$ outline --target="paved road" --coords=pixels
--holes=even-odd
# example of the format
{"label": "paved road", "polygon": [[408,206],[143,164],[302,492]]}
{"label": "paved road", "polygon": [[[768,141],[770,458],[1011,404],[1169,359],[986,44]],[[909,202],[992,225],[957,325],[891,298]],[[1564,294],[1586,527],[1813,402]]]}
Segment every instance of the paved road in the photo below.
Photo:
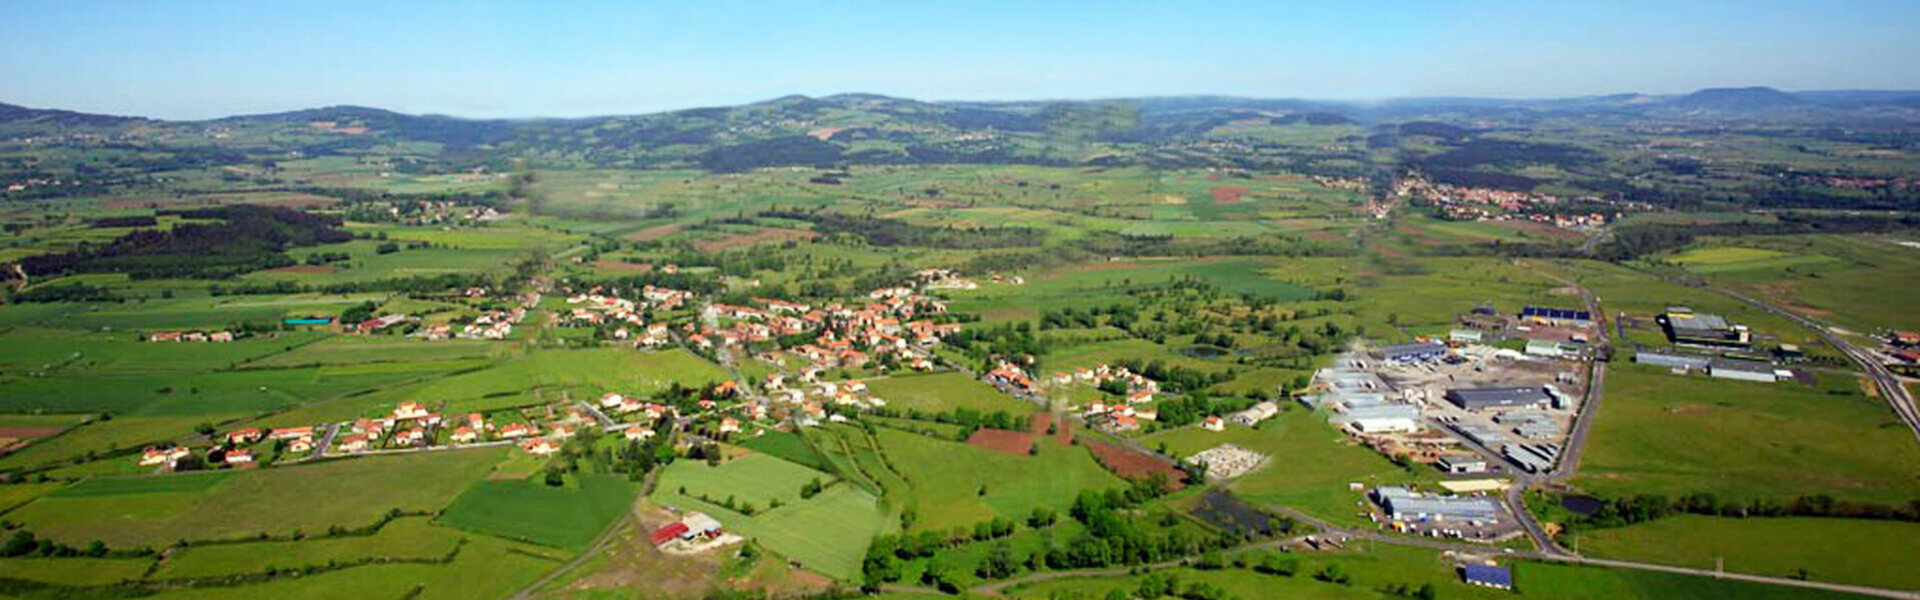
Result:
{"label": "paved road", "polygon": [[607,415],[598,407],[591,403],[583,401],[579,401],[575,403],[591,413],[600,424],[603,431],[613,431],[617,425],[616,421]]}
{"label": "paved road", "polygon": [[341,427],[341,423],[332,423],[325,426],[326,430],[324,434],[315,446],[313,452],[305,460],[314,460],[324,457],[332,445]]}

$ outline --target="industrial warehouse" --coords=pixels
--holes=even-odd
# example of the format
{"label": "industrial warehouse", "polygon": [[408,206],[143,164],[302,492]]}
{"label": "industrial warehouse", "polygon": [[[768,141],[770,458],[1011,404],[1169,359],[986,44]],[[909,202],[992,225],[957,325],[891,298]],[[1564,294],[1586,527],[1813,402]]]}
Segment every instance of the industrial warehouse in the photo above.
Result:
{"label": "industrial warehouse", "polygon": [[1669,308],[1656,319],[1661,325],[1670,341],[1674,344],[1713,347],[1730,347],[1743,348],[1751,345],[1751,333],[1746,326],[1736,325],[1719,315],[1708,313],[1697,313],[1687,307],[1676,306]]}
{"label": "industrial warehouse", "polygon": [[1498,387],[1451,389],[1446,392],[1445,398],[1456,406],[1464,410],[1477,411],[1495,408],[1535,408],[1549,406],[1555,399],[1541,386],[1520,386],[1518,387]]}
{"label": "industrial warehouse", "polygon": [[[1436,471],[1451,476],[1544,472],[1554,468],[1587,387],[1587,370],[1579,366],[1596,354],[1586,345],[1599,327],[1588,311],[1530,307],[1506,318],[1490,305],[1483,304],[1459,316],[1460,326],[1431,338],[1361,350],[1342,357],[1335,367],[1316,372],[1313,392],[1297,397],[1305,405],[1328,410],[1328,419],[1354,439],[1383,454],[1432,465]],[[1486,514],[1474,512],[1499,502],[1467,497],[1429,496],[1387,486],[1368,495],[1384,511],[1377,519],[1385,526],[1419,529],[1405,520],[1475,521]],[[1427,530],[1428,534],[1486,540],[1458,529]]]}

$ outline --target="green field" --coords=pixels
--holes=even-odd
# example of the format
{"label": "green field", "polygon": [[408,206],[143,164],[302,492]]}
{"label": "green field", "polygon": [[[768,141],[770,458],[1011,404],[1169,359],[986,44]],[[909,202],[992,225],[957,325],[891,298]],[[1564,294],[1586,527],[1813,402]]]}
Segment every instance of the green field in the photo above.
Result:
{"label": "green field", "polygon": [[997,517],[1022,520],[1036,508],[1044,507],[1063,512],[1080,491],[1116,488],[1123,482],[1100,466],[1084,448],[1042,443],[1039,456],[1007,454],[960,443],[880,427],[875,434],[890,463],[898,469],[912,489],[907,503],[918,512],[912,530],[942,530],[956,526],[967,526]]}
{"label": "green field", "polygon": [[154,579],[184,579],[255,573],[276,569],[296,569],[314,565],[395,559],[437,559],[455,550],[461,537],[458,531],[431,525],[427,517],[403,517],[388,523],[372,535],[314,538],[297,541],[219,544],[192,546],[172,553],[149,578]]}
{"label": "green field", "polygon": [[1580,535],[1582,552],[1594,556],[1712,570],[1719,558],[1727,571],[1793,578],[1805,569],[1807,579],[1897,589],[1920,589],[1920,558],[1912,550],[1920,525],[1912,522],[1809,518],[1726,518],[1684,515],[1623,527],[1583,531]]}
{"label": "green field", "polygon": [[[43,497],[8,514],[8,519],[22,523],[37,534],[81,546],[98,539],[113,547],[158,546],[181,540],[225,540],[260,535],[289,535],[295,532],[323,532],[330,526],[359,527],[373,523],[389,510],[438,511],[502,457],[501,449],[486,449],[353,459],[231,473],[100,480]],[[326,498],[353,497],[355,502],[328,502]]]}
{"label": "green field", "polygon": [[709,498],[716,504],[730,497],[742,504],[751,503],[756,509],[767,509],[775,499],[786,505],[800,502],[800,487],[816,479],[824,483],[832,482],[832,476],[769,455],[751,454],[713,466],[701,461],[678,461],[661,474],[657,486],[656,498]]}
{"label": "green field", "polygon": [[1911,434],[1883,402],[1865,395],[1856,377],[1822,371],[1815,386],[1790,381],[1766,384],[1670,374],[1663,369],[1621,363],[1608,370],[1606,399],[1594,421],[1591,438],[1575,485],[1611,498],[1645,492],[1675,496],[1708,491],[1726,498],[1771,498],[1783,501],[1804,494],[1824,493],[1839,498],[1899,505],[1920,496],[1920,449],[1915,448]]}
{"label": "green field", "polygon": [[141,578],[153,564],[153,559],[147,558],[127,559],[106,559],[70,557],[66,558],[0,558],[0,579],[16,579],[42,583],[87,586],[112,584]]}
{"label": "green field", "polygon": [[867,383],[870,395],[887,401],[890,409],[903,411],[916,410],[932,413],[947,413],[959,407],[983,412],[1008,411],[1016,414],[1033,410],[1033,405],[1009,397],[991,386],[958,371],[932,374],[899,376],[873,380]]}
{"label": "green field", "polygon": [[1805,315],[1866,333],[1879,328],[1920,328],[1920,317],[1906,308],[1904,291],[1920,273],[1920,250],[1895,243],[1907,239],[1897,236],[1816,234],[1781,236],[1748,236],[1737,238],[1709,238],[1692,248],[1666,259],[1719,284],[1731,286],[1793,309]]}
{"label": "green field", "polygon": [[[1592,600],[1607,599],[1643,599],[1648,600],[1742,598],[1788,599],[1853,598],[1857,596],[1691,576],[1518,561],[1512,563],[1516,591],[1507,591],[1476,587],[1460,582],[1453,563],[1433,551],[1401,547],[1380,546],[1366,552],[1338,552],[1295,556],[1297,573],[1291,577],[1270,575],[1239,569],[1210,571],[1181,568],[1169,572],[1183,582],[1202,581],[1219,587],[1239,598],[1389,599],[1397,597],[1382,591],[1387,585],[1432,585],[1438,598],[1508,598],[1515,597]],[[1068,591],[1084,593],[1089,598],[1103,598],[1111,589],[1131,592],[1139,587],[1140,575],[1120,577],[1068,578],[1015,587],[1010,595],[1027,600],[1047,600],[1053,594]],[[1352,578],[1348,585],[1323,582],[1310,576],[1329,566],[1335,566]]]}
{"label": "green field", "polygon": [[798,434],[778,431],[769,431],[763,434],[739,442],[740,446],[790,462],[825,472],[831,469],[826,459]]}
{"label": "green field", "polygon": [[55,437],[40,440],[25,448],[0,458],[0,468],[13,468],[44,465],[83,455],[89,452],[104,453],[120,449],[137,448],[153,442],[171,440],[187,434],[197,423],[222,420],[219,415],[200,416],[118,417],[106,421],[96,420]]}
{"label": "green field", "polygon": [[572,486],[554,487],[534,480],[480,480],[453,501],[440,518],[442,523],[500,537],[578,551],[583,550],[611,523],[629,510],[637,496],[639,487],[621,477],[596,474],[580,474]]}
{"label": "green field", "polygon": [[[749,454],[714,467],[698,461],[677,461],[661,474],[652,499],[688,510],[702,510],[718,518],[729,529],[755,539],[768,549],[805,564],[808,568],[839,579],[850,579],[857,575],[869,539],[885,530],[890,522],[872,495],[839,482],[811,498],[800,498],[800,486],[815,479],[831,484],[832,476],[763,454]],[[751,516],[722,506],[729,497],[737,508],[750,502],[755,510]],[[782,506],[773,508],[776,499]]]}
{"label": "green field", "polygon": [[1357,509],[1361,494],[1348,490],[1348,483],[1379,484],[1431,483],[1435,478],[1431,470],[1421,469],[1411,472],[1398,467],[1370,449],[1352,443],[1318,414],[1293,405],[1278,415],[1262,423],[1256,430],[1231,424],[1225,432],[1211,432],[1194,427],[1178,428],[1146,436],[1139,440],[1150,449],[1164,443],[1173,454],[1183,457],[1228,442],[1269,456],[1268,464],[1229,483],[1227,488],[1251,502],[1288,506],[1333,523],[1354,526],[1373,526]]}
{"label": "green field", "polygon": [[445,564],[375,564],[332,571],[310,576],[276,578],[270,581],[234,587],[207,587],[173,590],[147,597],[169,600],[209,600],[237,597],[263,597],[314,600],[347,597],[399,597],[411,595],[416,598],[457,600],[506,597],[560,565],[566,559],[554,550],[474,535],[461,548],[454,560]]}

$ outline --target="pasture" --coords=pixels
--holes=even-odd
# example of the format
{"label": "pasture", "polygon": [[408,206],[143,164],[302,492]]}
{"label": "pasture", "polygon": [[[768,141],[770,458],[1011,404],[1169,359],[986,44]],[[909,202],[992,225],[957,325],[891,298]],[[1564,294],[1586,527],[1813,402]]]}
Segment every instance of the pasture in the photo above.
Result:
{"label": "pasture", "polygon": [[374,534],[311,538],[295,541],[252,542],[193,546],[173,552],[148,578],[164,580],[214,577],[303,568],[309,566],[386,559],[438,559],[458,547],[461,536],[457,530],[432,525],[428,517],[402,517],[389,522]]}
{"label": "pasture", "polygon": [[1016,414],[1033,410],[1033,404],[1011,398],[989,385],[960,372],[945,372],[921,375],[901,375],[867,381],[870,394],[887,401],[890,409],[905,411],[916,410],[932,413],[944,413],[963,408],[984,412],[1007,411]]}
{"label": "pasture", "polygon": [[[873,495],[843,483],[834,483],[832,476],[763,454],[751,454],[711,467],[695,460],[676,461],[660,474],[652,500],[690,510],[702,510],[718,518],[727,528],[758,540],[766,548],[805,564],[808,568],[845,581],[857,575],[868,541],[891,523]],[[815,479],[832,484],[812,498],[800,498],[800,486]],[[754,508],[752,516],[722,506],[730,498],[737,509],[750,502]],[[780,507],[771,506],[778,499]]]}
{"label": "pasture", "polygon": [[831,468],[824,457],[811,446],[800,434],[777,431],[769,431],[763,434],[739,442],[739,446],[820,471],[827,471]]}
{"label": "pasture", "polygon": [[[501,457],[503,450],[495,448],[360,458],[245,471],[97,480],[40,498],[9,513],[9,519],[23,524],[37,534],[80,546],[99,539],[114,547],[160,546],[178,540],[228,540],[261,534],[288,535],[296,531],[321,532],[334,525],[351,528],[369,525],[390,510],[430,511],[442,508]],[[328,501],[344,497],[355,498],[354,502]]]}
{"label": "pasture", "polygon": [[1324,422],[1322,414],[1292,406],[1254,429],[1231,424],[1225,432],[1214,433],[1194,427],[1172,429],[1142,437],[1139,442],[1152,449],[1164,443],[1175,455],[1183,457],[1226,442],[1268,455],[1269,463],[1227,484],[1230,490],[1253,504],[1274,504],[1291,507],[1336,524],[1372,526],[1353,509],[1362,496],[1347,489],[1348,482],[1360,482],[1368,485],[1426,483],[1436,478],[1430,469],[1404,470],[1369,449],[1353,443],[1332,426]]}
{"label": "pasture", "polygon": [[1920,557],[1911,552],[1913,540],[1920,535],[1920,523],[1819,518],[1725,518],[1694,515],[1679,515],[1623,527],[1585,530],[1580,533],[1582,551],[1593,556],[1706,569],[1715,569],[1715,558],[1722,559],[1728,571],[1794,578],[1804,569],[1809,580],[1899,589],[1920,589]]}
{"label": "pasture", "polygon": [[150,558],[99,558],[65,557],[59,558],[17,557],[13,558],[0,558],[0,579],[15,579],[40,583],[80,586],[108,585],[142,578],[155,561]]}
{"label": "pasture", "polygon": [[459,600],[506,597],[563,563],[566,556],[550,549],[483,536],[470,536],[451,562],[443,564],[400,563],[366,565],[301,577],[285,577],[233,587],[201,587],[170,590],[147,597],[164,600],[208,600],[230,598],[236,595],[295,600],[319,600],[346,597],[411,597],[421,600]]}
{"label": "pasture", "polygon": [[1750,236],[1733,239],[1710,238],[1668,259],[1719,284],[1733,286],[1819,320],[1828,321],[1863,333],[1883,328],[1920,329],[1920,316],[1908,308],[1906,289],[1915,277],[1920,277],[1920,249],[1897,244],[1904,238],[1894,236],[1824,235]]}
{"label": "pasture", "polygon": [[1770,498],[1783,501],[1804,494],[1824,493],[1843,499],[1899,504],[1920,496],[1920,454],[1909,433],[1882,401],[1864,395],[1855,376],[1822,371],[1813,386],[1791,381],[1767,384],[1671,374],[1665,369],[1618,363],[1607,374],[1607,396],[1597,415],[1576,486],[1611,498],[1645,492],[1675,496],[1708,491],[1726,498]]}
{"label": "pasture", "polygon": [[875,434],[890,464],[897,468],[911,490],[905,501],[918,513],[911,531],[943,530],[956,526],[967,526],[997,517],[1023,520],[1033,509],[1044,507],[1063,512],[1081,490],[1106,490],[1122,486],[1124,482],[1101,467],[1083,447],[1040,444],[1040,454],[1033,456],[1004,454],[961,443],[880,427]]}
{"label": "pasture", "polygon": [[660,474],[656,487],[656,499],[705,498],[718,505],[730,497],[738,504],[750,504],[758,509],[767,509],[775,499],[786,505],[800,502],[800,487],[816,479],[823,483],[833,482],[833,476],[764,454],[749,454],[712,466],[697,460],[676,461]]}
{"label": "pasture", "polygon": [[577,551],[583,550],[610,524],[631,508],[639,490],[638,485],[618,476],[597,474],[577,474],[569,485],[557,487],[529,479],[488,479],[477,481],[450,504],[439,519],[441,523],[499,537]]}

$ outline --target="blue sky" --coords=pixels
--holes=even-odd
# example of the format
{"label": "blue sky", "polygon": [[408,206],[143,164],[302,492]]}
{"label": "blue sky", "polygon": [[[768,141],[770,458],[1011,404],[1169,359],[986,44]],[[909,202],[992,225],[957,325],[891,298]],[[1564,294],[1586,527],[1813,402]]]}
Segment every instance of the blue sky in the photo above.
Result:
{"label": "blue sky", "polygon": [[1785,89],[1920,89],[1920,0],[1579,2],[1565,1],[1352,0],[1337,2],[1052,2],[1040,1],[751,2],[723,0],[684,2],[293,2],[6,0],[0,2],[0,102],[169,118],[201,118],[343,104],[480,117],[618,114],[737,103],[785,95],[871,92],[934,100],[1040,99],[1192,94],[1353,99],[1412,96],[1554,97],[1622,92],[1674,93],[1715,86],[1769,85]]}

